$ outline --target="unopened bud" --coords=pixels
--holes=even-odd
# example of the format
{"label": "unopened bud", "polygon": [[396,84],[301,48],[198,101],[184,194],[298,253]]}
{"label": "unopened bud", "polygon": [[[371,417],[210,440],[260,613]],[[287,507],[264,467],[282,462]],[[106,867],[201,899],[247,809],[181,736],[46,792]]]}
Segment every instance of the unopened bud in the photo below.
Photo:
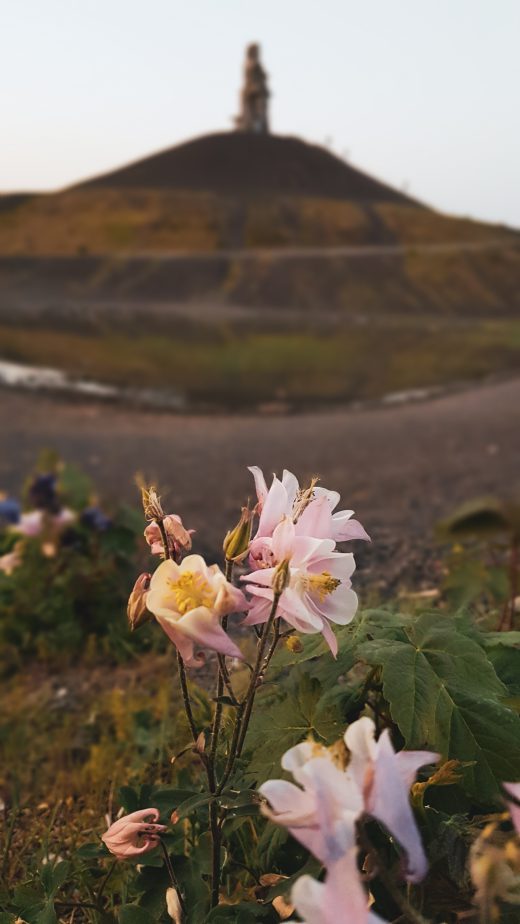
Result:
{"label": "unopened bud", "polygon": [[236,561],[243,557],[248,550],[251,538],[254,511],[247,506],[242,508],[241,517],[237,524],[232,530],[227,532],[223,545],[224,554],[228,561]]}
{"label": "unopened bud", "polygon": [[300,639],[296,635],[292,635],[285,639],[285,645],[288,650],[293,653],[300,653],[304,650],[303,645]]}
{"label": "unopened bud", "polygon": [[278,564],[275,570],[272,583],[272,587],[275,595],[279,597],[288,585],[290,580],[290,575],[289,560],[284,560]]}
{"label": "unopened bud", "polygon": [[176,889],[172,887],[169,887],[166,892],[166,900],[167,912],[170,918],[177,924],[181,924],[182,918],[182,909],[178,893]]}
{"label": "unopened bud", "polygon": [[146,607],[146,603],[147,593],[150,585],[151,575],[148,573],[144,573],[139,576],[129,597],[127,608],[127,615],[130,628],[132,632],[141,625],[153,617]]}

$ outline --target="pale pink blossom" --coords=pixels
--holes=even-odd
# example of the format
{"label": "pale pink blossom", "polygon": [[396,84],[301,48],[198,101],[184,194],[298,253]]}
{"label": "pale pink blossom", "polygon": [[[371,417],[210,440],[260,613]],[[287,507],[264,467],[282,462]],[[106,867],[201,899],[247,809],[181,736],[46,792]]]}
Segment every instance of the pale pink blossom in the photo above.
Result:
{"label": "pale pink blossom", "polygon": [[302,920],[303,924],[382,924],[383,920],[369,909],[368,897],[363,887],[357,867],[356,849],[353,845],[342,859],[329,868],[324,883],[320,882],[307,875],[300,877],[292,888],[291,901]]}
{"label": "pale pink blossom", "polygon": [[21,563],[22,559],[19,544],[17,544],[12,550],[11,552],[7,553],[0,557],[0,571],[6,575],[11,576]]}
{"label": "pale pink blossom", "polygon": [[269,617],[274,597],[273,584],[275,565],[285,561],[289,563],[288,583],[279,600],[277,614],[298,631],[308,634],[321,632],[335,657],[339,645],[330,624],[347,625],[353,618],[357,609],[357,596],[352,589],[350,579],[355,567],[353,554],[336,552],[334,540],[298,535],[294,523],[286,515],[274,529],[272,537],[262,539],[265,549],[274,564],[269,565],[269,558],[264,554],[264,566],[242,577],[247,584],[246,588],[251,597],[251,606],[244,624],[253,625],[264,623]]}
{"label": "pale pink blossom", "polygon": [[406,878],[413,883],[423,878],[427,869],[427,862],[409,800],[409,790],[419,768],[438,759],[438,755],[425,751],[394,751],[388,730],[384,730],[376,743],[373,720],[362,718],[350,725],[345,734],[345,740],[350,756],[347,766],[338,765],[337,752],[309,741],[291,748],[282,758],[282,768],[292,773],[297,785],[285,780],[270,780],[260,787],[260,793],[268,800],[269,806],[263,810],[270,819],[284,827],[328,868],[348,852],[355,841],[357,821],[364,815],[370,815],[380,821],[406,853]]}
{"label": "pale pink blossom", "polygon": [[[164,517],[163,524],[166,534],[170,551],[176,561],[179,561],[182,555],[190,551],[192,546],[191,536],[195,531],[192,529],[186,530],[179,515],[173,514],[169,514]],[[150,546],[152,554],[161,554],[164,552],[161,532],[156,521],[152,521],[144,530],[144,535],[146,540]]]}
{"label": "pale pink blossom", "polygon": [[11,531],[30,537],[36,537],[46,528],[59,530],[68,525],[76,519],[76,514],[71,510],[67,508],[63,508],[58,514],[49,514],[42,510],[36,509],[22,514],[18,523],[10,527]]}
{"label": "pale pink blossom", "polygon": [[312,491],[312,498],[300,513],[301,492],[299,483],[293,473],[284,470],[281,482],[274,474],[271,486],[268,490],[262,470],[255,465],[249,468],[254,477],[260,515],[257,532],[251,547],[251,566],[256,567],[257,558],[262,568],[262,539],[272,536],[275,529],[283,517],[289,517],[295,521],[297,535],[333,540],[337,542],[358,539],[369,540],[369,536],[359,522],[352,519],[353,511],[349,510],[334,512],[340,500],[340,494],[315,485]]}
{"label": "pale pink blossom", "polygon": [[510,812],[513,824],[518,834],[520,834],[520,783],[508,783],[506,782],[502,784],[508,794],[514,798],[511,801],[507,800],[507,805]]}
{"label": "pale pink blossom", "polygon": [[374,722],[369,717],[364,717],[349,725],[343,738],[351,755],[346,774],[348,778],[356,783],[363,797],[365,812],[379,820],[406,852],[406,878],[412,882],[420,881],[427,872],[427,861],[409,799],[410,788],[420,767],[437,761],[440,755],[426,751],[405,751],[395,752],[388,729],[384,729],[376,742]]}
{"label": "pale pink blossom", "polygon": [[155,848],[159,842],[161,834],[167,830],[166,826],[157,823],[160,813],[156,808],[150,808],[131,813],[114,822],[103,835],[102,839],[109,851],[119,859],[124,859],[141,855]]}
{"label": "pale pink blossom", "polygon": [[153,574],[146,598],[146,607],[155,617],[171,641],[175,644],[187,666],[199,666],[202,658],[195,654],[195,645],[235,658],[243,659],[239,649],[222,628],[220,621],[222,616],[235,612],[247,611],[248,604],[242,592],[227,581],[217,565],[208,566],[200,555],[189,555],[179,564],[169,559],[162,562]]}
{"label": "pale pink blossom", "polygon": [[363,810],[363,798],[355,782],[347,777],[343,769],[335,765],[330,751],[310,742],[305,742],[286,751],[281,761],[283,769],[291,772],[298,785],[285,780],[273,780],[265,782],[258,791],[268,800],[269,807],[263,807],[263,813],[277,824],[287,828],[293,836],[327,867],[343,857],[355,844],[355,822]]}

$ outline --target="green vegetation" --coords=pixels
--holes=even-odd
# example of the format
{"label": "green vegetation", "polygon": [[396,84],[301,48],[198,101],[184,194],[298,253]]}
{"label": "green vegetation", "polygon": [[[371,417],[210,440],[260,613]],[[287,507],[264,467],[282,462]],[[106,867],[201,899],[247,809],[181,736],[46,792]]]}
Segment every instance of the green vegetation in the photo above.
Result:
{"label": "green vegetation", "polygon": [[389,392],[479,379],[488,374],[518,370],[520,352],[520,322],[504,320],[459,323],[397,319],[318,332],[268,332],[199,328],[196,340],[189,330],[185,334],[180,323],[176,332],[127,335],[109,330],[103,336],[39,329],[38,336],[28,337],[26,331],[13,326],[0,326],[0,358],[60,368],[74,376],[136,388],[153,387],[178,391],[190,402],[215,403],[238,408],[279,400],[297,404],[377,398]]}
{"label": "green vegetation", "polygon": [[[335,747],[345,728],[363,715],[374,716],[378,729],[389,728],[395,747],[427,749],[441,754],[439,769],[422,771],[411,795],[430,866],[422,885],[405,888],[400,877],[401,860],[395,844],[376,820],[365,823],[377,859],[369,883],[376,912],[394,923],[408,900],[425,922],[457,924],[461,916],[473,923],[475,850],[483,851],[496,874],[486,894],[496,921],[514,922],[514,907],[507,899],[518,871],[517,848],[503,800],[502,782],[520,777],[520,634],[516,629],[518,505],[490,498],[463,505],[439,529],[448,549],[435,607],[382,605],[360,611],[350,625],[335,628],[340,651],[335,661],[320,634],[285,638],[271,660],[269,682],[260,687],[243,752],[216,803],[223,822],[221,905],[208,914],[212,851],[207,818],[210,799],[201,781],[201,752],[194,746],[176,686],[174,651],[154,622],[128,640],[124,612],[124,585],[141,566],[135,542],[137,518],[126,513],[126,525],[90,515],[91,525],[70,524],[49,556],[49,533],[23,539],[22,562],[0,582],[0,599],[10,594],[11,606],[1,605],[0,629],[19,651],[18,663],[9,655],[2,665],[11,671],[0,696],[0,789],[6,821],[0,832],[0,910],[2,924],[56,924],[73,920],[95,924],[166,924],[168,873],[158,849],[132,861],[115,862],[100,839],[110,816],[156,806],[168,831],[163,840],[188,907],[184,923],[277,924],[281,895],[287,902],[294,879],[303,872],[318,877],[321,867],[296,840],[261,816],[257,788],[263,781],[280,776],[280,758],[288,748],[310,737],[318,745]],[[92,487],[83,475],[46,453],[25,485],[24,501],[48,512],[91,510]],[[213,661],[189,678],[195,727],[208,739],[214,701],[211,695]],[[228,695],[223,697],[223,741],[229,750],[236,709]],[[230,666],[234,695],[242,696],[249,681],[249,668]],[[12,548],[13,530],[2,530],[2,551]],[[394,877],[396,887],[390,891],[384,869]],[[254,639],[240,638],[248,655]],[[32,614],[25,604],[30,594],[35,604]],[[16,622],[18,611],[31,637]],[[80,635],[69,635],[73,619]],[[94,523],[94,542],[86,538]],[[223,756],[215,765],[223,773]],[[90,626],[82,622],[88,610]]]}

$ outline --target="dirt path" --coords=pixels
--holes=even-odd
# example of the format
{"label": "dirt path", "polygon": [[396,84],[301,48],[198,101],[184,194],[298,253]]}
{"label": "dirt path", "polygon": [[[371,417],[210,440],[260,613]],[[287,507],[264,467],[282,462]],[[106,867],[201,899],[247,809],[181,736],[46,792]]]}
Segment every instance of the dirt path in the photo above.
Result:
{"label": "dirt path", "polygon": [[134,411],[96,403],[75,404],[57,399],[0,391],[0,431],[2,435],[0,486],[17,492],[38,451],[45,446],[55,447],[65,459],[78,463],[91,473],[105,496],[136,500],[132,477],[138,469],[158,481],[187,525],[197,528],[200,545],[217,551],[224,530],[236,519],[238,508],[253,488],[246,466],[259,463],[267,473],[287,467],[304,477],[319,472],[323,485],[340,489],[345,506],[353,507],[375,541],[362,555],[361,566],[372,582],[379,580],[379,569],[390,586],[401,576],[414,580],[419,572],[427,583],[435,563],[431,539],[434,525],[454,504],[482,493],[520,491],[520,379],[511,382],[485,385],[423,403],[384,409],[338,410],[287,417],[229,416],[182,416]]}

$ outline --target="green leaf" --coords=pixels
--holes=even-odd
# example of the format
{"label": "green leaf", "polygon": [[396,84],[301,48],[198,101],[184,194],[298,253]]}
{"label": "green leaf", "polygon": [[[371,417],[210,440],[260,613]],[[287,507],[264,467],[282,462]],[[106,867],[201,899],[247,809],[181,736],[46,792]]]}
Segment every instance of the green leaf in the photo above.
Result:
{"label": "green leaf", "polygon": [[340,737],[344,729],[340,709],[336,703],[323,702],[322,687],[319,681],[297,670],[292,673],[293,683],[289,690],[283,688],[274,694],[258,698],[245,745],[253,748],[247,777],[258,783],[272,777],[278,777],[281,771],[280,758],[287,749],[310,736],[327,745]]}
{"label": "green leaf", "polygon": [[150,799],[150,806],[157,808],[161,815],[170,814],[189,798],[200,795],[192,790],[167,787],[158,787],[151,792]]}
{"label": "green leaf", "polygon": [[435,613],[421,616],[407,628],[405,641],[386,639],[374,640],[359,647],[359,654],[371,664],[382,666],[383,692],[390,706],[392,717],[401,731],[408,748],[432,748],[446,757],[476,762],[465,771],[465,784],[469,792],[484,802],[497,797],[499,781],[506,779],[516,779],[520,774],[520,719],[500,702],[505,690],[481,646],[475,641],[460,633],[449,617]]}
{"label": "green leaf", "polygon": [[155,916],[145,909],[136,904],[127,904],[120,907],[118,914],[120,924],[156,924],[156,920]]}
{"label": "green leaf", "polygon": [[177,814],[179,820],[189,816],[193,812],[200,808],[209,804],[215,797],[211,794],[206,792],[201,794],[201,793],[191,796],[179,805],[176,810]]}
{"label": "green leaf", "polygon": [[37,924],[57,924],[57,918],[54,906],[53,900],[51,899],[46,902],[42,910],[40,911],[35,920]]}
{"label": "green leaf", "polygon": [[472,500],[463,504],[455,510],[451,516],[440,523],[438,529],[440,536],[452,540],[471,538],[486,539],[512,531],[512,522],[507,510],[500,499],[492,497],[486,497]]}
{"label": "green leaf", "polygon": [[52,898],[60,887],[66,880],[70,870],[70,863],[67,861],[61,861],[53,865],[49,862],[42,868],[41,875],[41,880],[46,894],[48,898]]}

